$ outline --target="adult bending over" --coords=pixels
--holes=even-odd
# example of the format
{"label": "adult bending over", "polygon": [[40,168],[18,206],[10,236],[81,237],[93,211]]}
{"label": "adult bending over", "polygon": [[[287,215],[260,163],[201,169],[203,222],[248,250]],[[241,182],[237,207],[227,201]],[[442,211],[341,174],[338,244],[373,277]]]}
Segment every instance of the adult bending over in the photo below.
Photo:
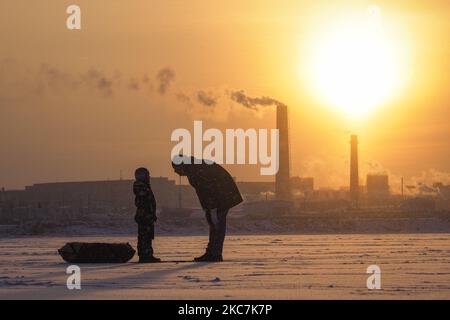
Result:
{"label": "adult bending over", "polygon": [[200,160],[190,157],[180,155],[172,158],[172,165],[176,173],[181,176],[186,176],[190,184],[196,191],[198,198],[203,209],[209,226],[209,241],[204,255],[193,259],[194,261],[201,262],[218,262],[223,261],[222,251],[226,232],[226,220],[229,209],[237,205],[243,201],[242,197],[233,178],[224,168],[214,162],[207,160]]}

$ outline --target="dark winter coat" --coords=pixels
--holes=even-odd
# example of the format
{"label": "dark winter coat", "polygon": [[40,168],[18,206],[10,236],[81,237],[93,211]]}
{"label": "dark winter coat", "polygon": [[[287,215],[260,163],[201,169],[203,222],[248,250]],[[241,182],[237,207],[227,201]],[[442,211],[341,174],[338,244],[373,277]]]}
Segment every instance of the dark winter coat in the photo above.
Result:
{"label": "dark winter coat", "polygon": [[237,205],[243,201],[242,197],[234,180],[228,172],[221,166],[215,163],[209,164],[204,163],[200,164],[182,164],[186,173],[189,183],[196,191],[198,198],[203,209],[229,209]]}
{"label": "dark winter coat", "polygon": [[149,183],[137,180],[133,183],[133,191],[135,195],[135,204],[137,209],[135,219],[138,224],[153,224],[156,220],[156,201],[153,193]]}

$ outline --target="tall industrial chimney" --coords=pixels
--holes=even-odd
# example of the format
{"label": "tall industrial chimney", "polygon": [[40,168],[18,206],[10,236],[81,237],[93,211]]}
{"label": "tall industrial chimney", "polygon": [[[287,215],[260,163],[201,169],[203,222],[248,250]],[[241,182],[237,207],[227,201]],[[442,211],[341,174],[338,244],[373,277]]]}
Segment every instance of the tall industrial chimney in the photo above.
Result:
{"label": "tall industrial chimney", "polygon": [[289,143],[288,132],[288,119],[287,106],[279,104],[277,107],[277,128],[279,131],[279,169],[276,175],[275,190],[277,200],[291,200],[290,175]]}
{"label": "tall industrial chimney", "polygon": [[351,135],[351,148],[350,171],[350,197],[351,203],[353,207],[358,207],[359,199],[359,184],[358,161],[358,139],[357,135]]}

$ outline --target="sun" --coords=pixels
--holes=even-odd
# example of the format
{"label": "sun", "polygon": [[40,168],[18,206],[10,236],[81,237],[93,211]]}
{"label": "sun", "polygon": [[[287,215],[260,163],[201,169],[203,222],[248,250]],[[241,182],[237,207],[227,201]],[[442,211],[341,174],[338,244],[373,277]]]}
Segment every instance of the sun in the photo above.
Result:
{"label": "sun", "polygon": [[340,109],[352,117],[364,115],[384,102],[394,93],[400,82],[400,76],[399,45],[390,39],[388,35],[383,32],[379,25],[343,23],[341,27],[335,28],[323,38],[314,54],[312,66],[312,83],[319,96],[324,99],[326,103]]}

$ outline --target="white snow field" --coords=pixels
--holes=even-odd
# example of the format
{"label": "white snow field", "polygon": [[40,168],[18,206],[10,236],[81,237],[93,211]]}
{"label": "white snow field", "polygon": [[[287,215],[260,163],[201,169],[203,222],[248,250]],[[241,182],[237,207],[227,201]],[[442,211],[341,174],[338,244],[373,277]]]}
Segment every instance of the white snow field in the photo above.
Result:
{"label": "white snow field", "polygon": [[[131,262],[124,264],[81,264],[81,290],[69,290],[66,285],[67,278],[66,269],[69,265],[63,261],[57,253],[58,248],[70,241],[115,242],[129,242],[135,247],[136,241],[135,237],[44,237],[8,238],[0,239],[0,299],[7,299],[450,299],[450,234],[392,234],[388,235],[276,235],[229,236],[226,240],[224,256],[226,263],[196,263],[189,261],[195,256],[203,253],[206,237],[192,236],[170,236],[157,238],[154,245],[157,255],[167,262],[158,264],[138,264],[136,255]],[[378,265],[381,269],[381,290],[369,290],[365,284],[369,275],[366,271],[369,265]]]}

